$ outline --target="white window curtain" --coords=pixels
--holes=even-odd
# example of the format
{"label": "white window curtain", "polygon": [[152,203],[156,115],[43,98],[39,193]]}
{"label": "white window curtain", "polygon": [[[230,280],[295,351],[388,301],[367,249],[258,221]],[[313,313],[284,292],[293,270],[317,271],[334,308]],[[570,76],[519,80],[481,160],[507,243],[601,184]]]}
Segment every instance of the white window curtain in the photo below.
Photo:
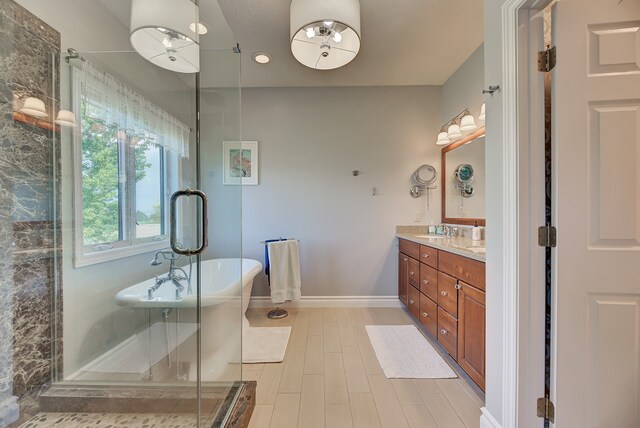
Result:
{"label": "white window curtain", "polygon": [[189,140],[190,128],[182,122],[141,95],[122,84],[116,78],[101,70],[87,60],[83,63],[84,85],[82,93],[86,115],[110,124],[116,124],[122,129],[146,139],[151,140],[155,143],[184,157],[189,157]]}

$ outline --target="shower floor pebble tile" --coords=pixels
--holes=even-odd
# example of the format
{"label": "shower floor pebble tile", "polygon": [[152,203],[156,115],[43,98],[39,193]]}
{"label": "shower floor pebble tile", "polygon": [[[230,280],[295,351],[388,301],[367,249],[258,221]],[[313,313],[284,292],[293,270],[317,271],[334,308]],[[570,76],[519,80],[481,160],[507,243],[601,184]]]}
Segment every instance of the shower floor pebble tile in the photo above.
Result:
{"label": "shower floor pebble tile", "polygon": [[21,425],[21,428],[61,427],[70,428],[113,428],[120,427],[143,428],[161,427],[164,428],[191,428],[195,427],[197,423],[195,415],[183,414],[185,415],[161,414],[124,414],[106,413],[102,414],[88,413],[40,413]]}

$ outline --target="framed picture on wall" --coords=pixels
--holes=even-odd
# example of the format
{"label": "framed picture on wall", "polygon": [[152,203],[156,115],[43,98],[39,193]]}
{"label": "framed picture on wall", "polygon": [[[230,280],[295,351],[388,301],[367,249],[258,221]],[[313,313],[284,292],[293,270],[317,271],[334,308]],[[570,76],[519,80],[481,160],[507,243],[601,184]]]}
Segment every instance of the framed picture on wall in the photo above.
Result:
{"label": "framed picture on wall", "polygon": [[223,141],[223,156],[224,168],[223,185],[258,185],[258,141]]}

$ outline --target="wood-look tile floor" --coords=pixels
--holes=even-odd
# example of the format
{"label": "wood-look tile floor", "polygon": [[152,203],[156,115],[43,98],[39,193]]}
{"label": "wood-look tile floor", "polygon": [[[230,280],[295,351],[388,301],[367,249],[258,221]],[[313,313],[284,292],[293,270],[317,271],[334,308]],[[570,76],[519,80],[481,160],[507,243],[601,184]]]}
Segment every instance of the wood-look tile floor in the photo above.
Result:
{"label": "wood-look tile floor", "polygon": [[483,398],[463,379],[387,379],[384,375],[366,333],[365,326],[375,324],[387,325],[414,324],[412,318],[401,308],[314,308],[310,309],[290,309],[288,317],[281,320],[271,320],[266,317],[267,309],[249,309],[248,316],[252,327],[292,325],[292,331],[284,362],[277,364],[243,364],[243,379],[257,381],[257,402],[249,428],[311,428],[315,427],[340,428],[345,427],[368,428],[384,427],[397,428],[441,428],[478,428]]}

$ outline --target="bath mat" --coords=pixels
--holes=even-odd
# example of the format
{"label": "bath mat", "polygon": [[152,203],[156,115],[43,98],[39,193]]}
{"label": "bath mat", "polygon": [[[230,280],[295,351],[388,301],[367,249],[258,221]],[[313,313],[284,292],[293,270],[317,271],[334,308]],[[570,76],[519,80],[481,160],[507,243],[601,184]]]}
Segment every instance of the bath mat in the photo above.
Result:
{"label": "bath mat", "polygon": [[456,374],[442,357],[414,325],[367,325],[366,330],[379,362],[387,378],[457,378]]}
{"label": "bath mat", "polygon": [[283,361],[291,332],[291,326],[285,327],[248,327],[243,330],[243,346],[242,359],[243,363],[278,363]]}

